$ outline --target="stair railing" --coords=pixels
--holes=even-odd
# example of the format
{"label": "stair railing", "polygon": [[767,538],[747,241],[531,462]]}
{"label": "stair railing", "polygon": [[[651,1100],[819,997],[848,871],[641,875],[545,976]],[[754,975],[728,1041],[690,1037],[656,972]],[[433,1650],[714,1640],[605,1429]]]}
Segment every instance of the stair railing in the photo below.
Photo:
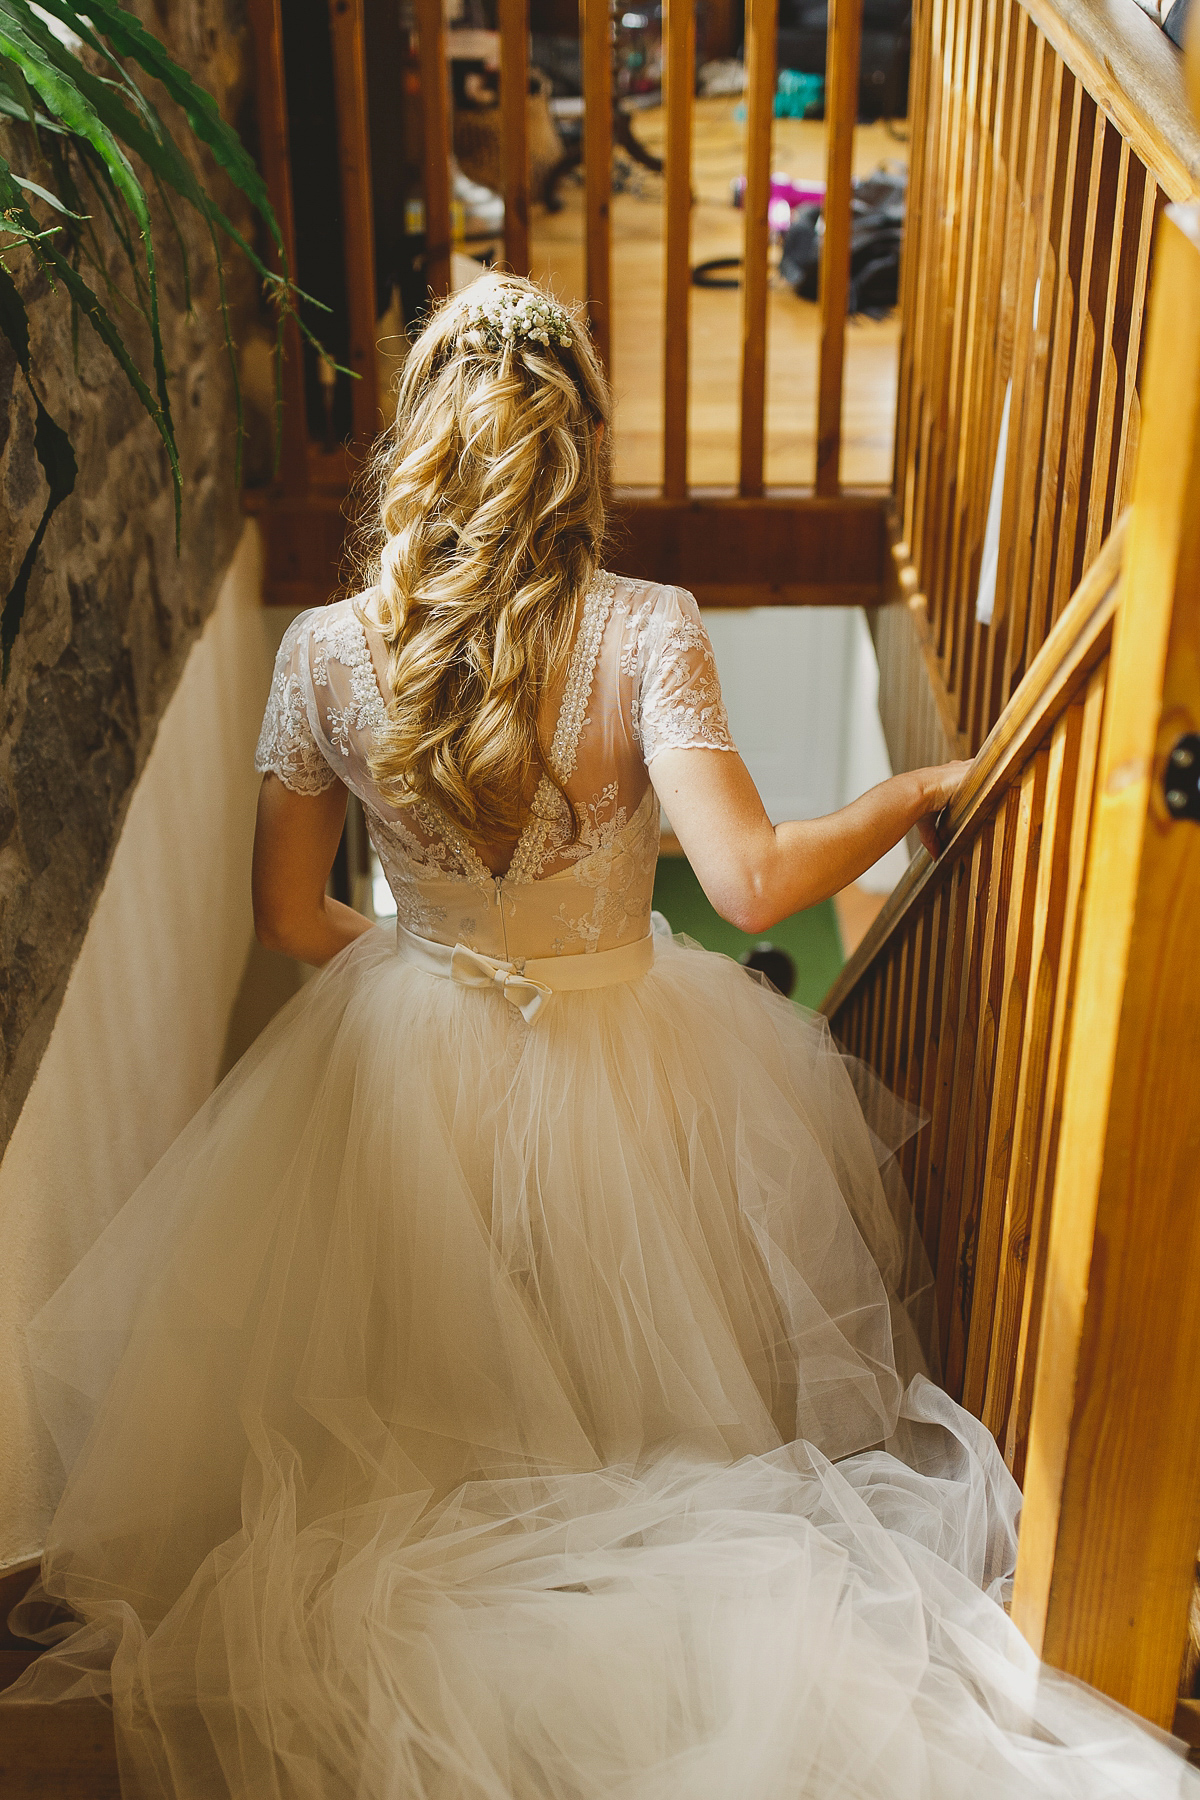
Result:
{"label": "stair railing", "polygon": [[[862,0],[831,0],[826,111],[829,120],[814,487],[771,491],[765,480],[770,256],[768,213],[776,72],[777,0],[746,0],[746,170],[741,321],[738,481],[732,490],[697,489],[688,478],[688,413],[692,382],[690,325],[692,170],[696,0],[667,0],[663,22],[665,129],[663,249],[665,305],[662,333],[663,459],[659,486],[619,493],[612,565],[628,573],[687,585],[704,606],[878,604],[887,568],[886,492],[843,490],[840,475],[846,294],[850,259],[851,155],[857,106]],[[267,599],[290,605],[322,603],[336,583],[346,521],[342,513],[355,459],[382,423],[374,354],[377,279],[367,69],[380,31],[385,0],[328,0],[350,366],[353,370],[353,446],[329,448],[306,424],[302,344],[294,329],[288,337],[284,385],[285,455],[273,488],[246,496],[266,531]],[[584,110],[584,283],[589,324],[606,366],[613,367],[612,144],[612,17],[610,0],[581,0],[580,20]],[[424,273],[434,296],[450,291],[453,263],[450,163],[453,135],[442,0],[414,0],[420,92],[405,94],[399,69],[392,89],[397,106],[419,105],[424,163]],[[529,0],[497,0],[505,263],[519,274],[531,271],[529,158],[525,109],[529,72]],[[293,191],[286,48],[289,32],[305,29],[280,0],[250,0],[264,166],[294,269],[297,196]]]}
{"label": "stair railing", "polygon": [[1159,1723],[1196,1735],[1178,1694],[1200,1535],[1200,960],[1195,943],[1200,906],[1200,203],[1168,207],[1158,222],[1132,506],[1096,552],[1013,689],[945,823],[949,843],[936,864],[922,851],[824,1004],[835,1034],[928,1117],[903,1163],[936,1279],[946,1385],[990,1426],[1026,1492],[1013,1616],[1045,1658]]}
{"label": "stair railing", "polygon": [[1179,54],[1158,27],[1129,0],[915,0],[910,118],[911,165],[901,298],[903,322],[893,492],[893,604],[875,615],[884,726],[895,768],[915,767],[979,749],[1128,502],[1140,424],[1139,384],[1156,221],[1165,203],[1200,196],[1200,132],[1187,104]]}

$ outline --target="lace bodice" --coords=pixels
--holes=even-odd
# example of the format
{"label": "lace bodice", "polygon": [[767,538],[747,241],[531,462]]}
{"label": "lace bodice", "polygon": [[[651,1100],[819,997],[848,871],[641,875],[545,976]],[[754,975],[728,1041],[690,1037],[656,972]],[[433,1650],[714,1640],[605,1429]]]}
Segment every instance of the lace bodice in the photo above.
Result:
{"label": "lace bodice", "polygon": [[274,773],[293,791],[315,795],[339,779],[359,797],[403,926],[425,937],[507,959],[588,953],[634,941],[647,934],[659,837],[659,807],[647,770],[657,753],[672,747],[733,750],[712,649],[695,601],[685,590],[599,574],[586,597],[564,679],[547,698],[542,741],[579,824],[572,842],[567,802],[544,775],[506,870],[497,872],[439,809],[424,802],[400,807],[383,796],[366,767],[370,735],[385,716],[383,640],[364,619],[369,595],[303,613],[289,628],[280,647],[256,757],[256,768]]}

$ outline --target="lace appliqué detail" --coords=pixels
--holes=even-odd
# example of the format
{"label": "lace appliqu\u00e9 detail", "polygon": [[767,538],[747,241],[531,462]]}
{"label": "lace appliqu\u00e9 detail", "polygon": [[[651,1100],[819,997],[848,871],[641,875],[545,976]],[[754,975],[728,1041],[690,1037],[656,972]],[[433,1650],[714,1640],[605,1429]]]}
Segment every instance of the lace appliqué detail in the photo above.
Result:
{"label": "lace appliqu\u00e9 detail", "polygon": [[[449,847],[435,837],[427,846],[408,829],[402,820],[385,817],[367,809],[368,832],[387,874],[401,924],[419,935],[432,935],[448,916],[446,908],[427,899],[421,894],[419,882],[453,879],[456,873]],[[402,869],[404,874],[393,879],[392,871]]]}
{"label": "lace appliqu\u00e9 detail", "polygon": [[565,900],[554,917],[569,938],[584,944],[586,950],[595,951],[604,935],[612,932],[627,938],[633,925],[648,928],[651,905],[650,886],[659,848],[659,810],[656,794],[649,788],[629,821],[626,807],[616,806],[617,784],[612,782],[592,802],[576,808],[580,838],[563,853],[577,858],[574,871],[577,884],[592,891],[592,906],[583,914],[571,914]]}
{"label": "lace appliqu\u00e9 detail", "polygon": [[642,635],[654,608],[656,597],[653,592],[635,609],[626,600],[621,608],[625,618],[619,662],[620,673],[632,678],[638,674]]}
{"label": "lace appliqu\u00e9 detail", "polygon": [[[575,768],[578,747],[593,686],[598,653],[616,593],[616,577],[602,571],[587,593],[548,759],[560,783],[566,783]],[[505,880],[511,886],[534,881],[549,856],[566,852],[570,835],[570,816],[567,803],[555,783],[543,774],[535,792],[530,814],[513,855]]]}
{"label": "lace appliqu\u00e9 detail", "polygon": [[[493,875],[468,840],[441,811],[428,802],[416,800],[410,809],[415,818],[431,839],[431,850],[436,847],[439,855],[451,855],[459,866],[459,871],[472,883],[488,889],[493,883]],[[445,868],[441,873],[448,875],[453,872]]]}
{"label": "lace appliqu\u00e9 detail", "polygon": [[[557,885],[547,886],[541,906],[552,954],[596,951],[615,938],[629,941],[647,931],[658,840],[658,802],[651,788],[632,809],[621,803],[620,783],[608,774],[598,795],[574,806],[578,831],[572,842],[569,804],[549,775],[541,780],[506,876],[497,881],[469,839],[430,801],[395,807],[360,770],[363,737],[386,719],[386,702],[376,674],[369,635],[358,615],[343,605],[311,624],[311,640],[304,643],[321,703],[322,730],[366,805],[369,830],[395,899],[400,923],[420,937],[474,942],[477,927],[489,955],[508,942],[504,932],[535,903],[528,891],[550,864],[558,868]],[[617,599],[618,579],[601,573],[586,594],[547,760],[556,778],[577,777],[581,743],[593,707],[601,651]]]}
{"label": "lace appliqu\u00e9 detail", "polygon": [[311,797],[326,791],[339,777],[328,764],[315,740],[308,717],[300,675],[294,664],[296,648],[307,621],[302,616],[290,625],[280,646],[253,764],[259,773],[274,773],[291,791]]}
{"label": "lace appliqu\u00e9 detail", "polygon": [[327,717],[330,744],[343,754],[350,754],[350,732],[364,733],[386,722],[386,706],[379,686],[365,633],[360,620],[352,613],[335,621],[314,626],[311,639],[313,680],[317,685],[329,686],[329,660],[339,662],[350,675],[351,697],[349,704],[329,707]]}
{"label": "lace appliqu\u00e9 detail", "polygon": [[711,643],[697,612],[683,612],[666,626],[656,647],[653,687],[643,689],[641,705],[632,723],[646,762],[665,748],[708,748],[731,751],[736,748],[729,727]]}

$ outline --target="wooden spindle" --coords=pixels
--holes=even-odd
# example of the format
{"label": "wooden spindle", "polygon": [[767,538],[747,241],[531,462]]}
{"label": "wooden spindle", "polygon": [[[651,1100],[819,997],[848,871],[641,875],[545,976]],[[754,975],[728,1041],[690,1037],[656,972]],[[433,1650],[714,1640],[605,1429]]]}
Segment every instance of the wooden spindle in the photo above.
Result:
{"label": "wooden spindle", "polygon": [[442,0],[416,0],[421,84],[425,197],[426,276],[429,292],[435,299],[447,295],[451,288],[450,147],[449,81]]}
{"label": "wooden spindle", "polygon": [[1058,926],[1062,954],[1053,989],[1054,1010],[1048,1052],[1033,1073],[1043,1087],[1045,1114],[1036,1142],[1021,1313],[1003,1453],[1017,1481],[1023,1485],[1043,1307],[1052,1196],[1056,1175],[1065,1078],[1065,1060],[1073,1006],[1078,915],[1087,858],[1089,830],[1108,668],[1107,658],[1091,676],[1083,700],[1078,703],[1078,746],[1065,876],[1061,884],[1062,920],[1057,924],[1057,896],[1052,901],[1046,929]]}
{"label": "wooden spindle", "polygon": [[1133,290],[1126,326],[1127,340],[1120,410],[1119,439],[1112,491],[1109,497],[1109,511],[1115,520],[1128,503],[1136,452],[1138,414],[1137,375],[1141,353],[1144,313],[1148,289],[1150,257],[1154,230],[1164,195],[1158,185],[1147,173],[1144,186],[1141,225]]}
{"label": "wooden spindle", "polygon": [[849,284],[854,130],[857,114],[863,0],[829,0],[826,90],[827,166],[823,237],[819,271],[820,355],[818,398],[816,491],[820,496],[839,493],[843,374],[847,301]]}
{"label": "wooden spindle", "polygon": [[665,185],[664,448],[663,495],[670,500],[685,499],[687,489],[690,274],[691,170],[695,46],[695,0],[667,0],[664,22],[666,130]]}
{"label": "wooden spindle", "polygon": [[980,1138],[987,1137],[972,1215],[974,1228],[966,1240],[971,1252],[969,1263],[960,1257],[964,1335],[962,1403],[977,1416],[983,1412],[1002,1258],[1006,1203],[1014,1173],[1011,1158],[1023,1053],[1027,1047],[1024,1035],[1037,913],[1039,861],[1049,762],[1048,752],[1042,751],[1025,766],[1016,799],[1012,854],[1003,897],[1003,956],[997,960],[999,1005],[992,1028],[996,1035],[989,1080],[980,1096]]}
{"label": "wooden spindle", "polygon": [[[1099,108],[1093,108],[1090,140],[1081,145],[1080,164],[1086,155],[1086,207],[1074,297],[1075,311],[1069,351],[1067,387],[1063,411],[1063,445],[1059,479],[1059,505],[1053,551],[1049,617],[1052,621],[1060,615],[1073,590],[1074,551],[1085,450],[1086,423],[1096,352],[1095,310],[1097,281],[1093,272],[1098,241],[1102,248],[1102,264],[1107,272],[1106,240],[1110,238],[1120,155],[1120,140]],[[1079,200],[1085,199],[1081,181]]]}
{"label": "wooden spindle", "polygon": [[1094,104],[1075,80],[1065,170],[1065,189],[1055,263],[1055,288],[1050,300],[1050,340],[1045,428],[1043,436],[1033,550],[1027,637],[1031,657],[1044,641],[1052,622],[1049,605],[1052,561],[1056,549],[1067,392],[1074,338],[1072,329],[1078,301],[1078,281],[1084,246],[1084,209],[1094,123]]}
{"label": "wooden spindle", "polygon": [[[279,224],[288,270],[297,279],[294,213],[283,46],[282,0],[250,0],[249,17],[254,39],[257,112],[263,173]],[[306,398],[301,334],[295,321],[289,321],[284,332],[282,441],[280,447],[280,481],[284,494],[301,494],[308,486]]]}
{"label": "wooden spindle", "polygon": [[611,373],[611,232],[610,227],[612,144],[612,53],[609,0],[580,0],[580,25],[582,45],[584,106],[585,230],[585,279],[588,321],[594,344],[603,366]]}
{"label": "wooden spindle", "polygon": [[500,43],[501,161],[504,205],[504,250],[506,263],[515,274],[528,277],[531,268],[529,238],[530,171],[528,125],[529,56],[529,0],[497,0]]}
{"label": "wooden spindle", "polygon": [[777,0],[747,0],[746,13],[747,112],[743,271],[741,415],[740,424],[739,490],[744,497],[763,493],[764,452],[770,175],[776,67]]}
{"label": "wooden spindle", "polygon": [[1040,37],[1022,6],[1012,5],[1006,57],[1002,71],[1003,101],[997,108],[999,166],[993,191],[994,250],[997,260],[988,289],[991,299],[985,319],[977,377],[981,396],[979,422],[968,447],[964,551],[953,607],[957,636],[953,649],[958,723],[974,748],[986,738],[985,678],[988,647],[995,633],[979,621],[976,610],[980,550],[984,541],[1011,359],[1021,271],[1021,246],[1029,216],[1023,180],[1030,142],[1031,112],[1037,87],[1034,71]]}
{"label": "wooden spindle", "polygon": [[[1024,1009],[1011,1137],[1002,1146],[993,1128],[988,1156],[1011,1152],[1003,1202],[1003,1221],[998,1243],[995,1305],[992,1310],[985,1399],[980,1414],[999,1441],[1004,1444],[1015,1384],[1026,1283],[1031,1256],[1033,1180],[1045,1115],[1055,1004],[1060,988],[1067,986],[1062,967],[1063,929],[1071,896],[1068,888],[1072,809],[1083,709],[1077,704],[1057,720],[1046,760],[1046,781],[1029,962],[1034,977]],[[973,1319],[973,1341],[979,1328]]]}
{"label": "wooden spindle", "polygon": [[[1002,167],[1001,143],[1009,61],[1011,0],[989,0],[979,19],[980,40],[976,114],[971,121],[973,184],[969,197],[970,216],[963,226],[965,261],[961,291],[965,299],[965,317],[954,321],[956,388],[959,397],[955,439],[936,462],[947,489],[940,499],[933,487],[934,459],[930,452],[935,412],[927,391],[926,441],[917,448],[914,519],[910,540],[929,600],[930,623],[941,664],[951,727],[956,737],[959,729],[955,682],[962,639],[960,585],[972,496],[968,467],[975,453],[985,392],[979,372],[984,347],[986,312],[980,297],[992,293],[999,257],[996,241],[996,194]],[[930,268],[923,285],[929,296],[921,315],[924,334],[919,348],[926,390],[932,385],[931,363],[938,334],[936,289]],[[939,184],[935,180],[918,201],[920,208],[940,212]],[[939,571],[936,583],[927,572],[936,566]]]}
{"label": "wooden spindle", "polygon": [[1008,386],[1009,425],[1004,466],[998,554],[991,623],[975,663],[979,742],[986,736],[1008,697],[1007,679],[1015,658],[1023,659],[1027,620],[1024,594],[1017,593],[1014,577],[1020,547],[1028,542],[1033,523],[1034,492],[1028,477],[1028,463],[1035,460],[1042,421],[1033,378],[1034,298],[1044,261],[1044,238],[1048,223],[1046,201],[1051,149],[1057,149],[1061,63],[1039,32],[1025,32],[1020,135],[1022,143],[1011,186],[1013,202],[1008,236],[1011,246],[1001,302],[1001,352],[995,364],[997,455],[1000,425]]}
{"label": "wooden spindle", "polygon": [[[943,110],[946,125],[936,141],[942,185],[950,204],[944,208],[935,197],[929,196],[933,240],[940,240],[936,279],[932,281],[931,333],[941,347],[933,354],[925,395],[931,416],[923,474],[924,512],[922,543],[928,546],[927,595],[944,595],[943,572],[954,492],[951,473],[960,439],[968,310],[964,301],[977,248],[974,230],[976,186],[980,176],[980,77],[986,77],[985,49],[993,43],[994,0],[961,0],[954,37],[949,103]],[[919,188],[911,187],[911,205],[919,215],[924,208]]]}
{"label": "wooden spindle", "polygon": [[337,116],[349,333],[348,364],[359,378],[351,383],[353,434],[359,444],[370,444],[381,428],[376,357],[377,326],[374,230],[366,83],[364,0],[328,0]]}

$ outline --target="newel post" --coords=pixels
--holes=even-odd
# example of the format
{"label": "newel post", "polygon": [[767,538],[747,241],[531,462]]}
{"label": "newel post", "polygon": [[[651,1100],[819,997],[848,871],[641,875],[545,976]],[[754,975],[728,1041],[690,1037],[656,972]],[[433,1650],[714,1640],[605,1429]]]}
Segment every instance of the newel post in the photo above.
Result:
{"label": "newel post", "polygon": [[1200,205],[1169,208],[1158,228],[1138,465],[1111,663],[1080,944],[1013,1617],[1043,1657],[1165,1727],[1172,1724],[1200,1533],[1200,818],[1187,818],[1189,784],[1200,772],[1185,739],[1200,731]]}

